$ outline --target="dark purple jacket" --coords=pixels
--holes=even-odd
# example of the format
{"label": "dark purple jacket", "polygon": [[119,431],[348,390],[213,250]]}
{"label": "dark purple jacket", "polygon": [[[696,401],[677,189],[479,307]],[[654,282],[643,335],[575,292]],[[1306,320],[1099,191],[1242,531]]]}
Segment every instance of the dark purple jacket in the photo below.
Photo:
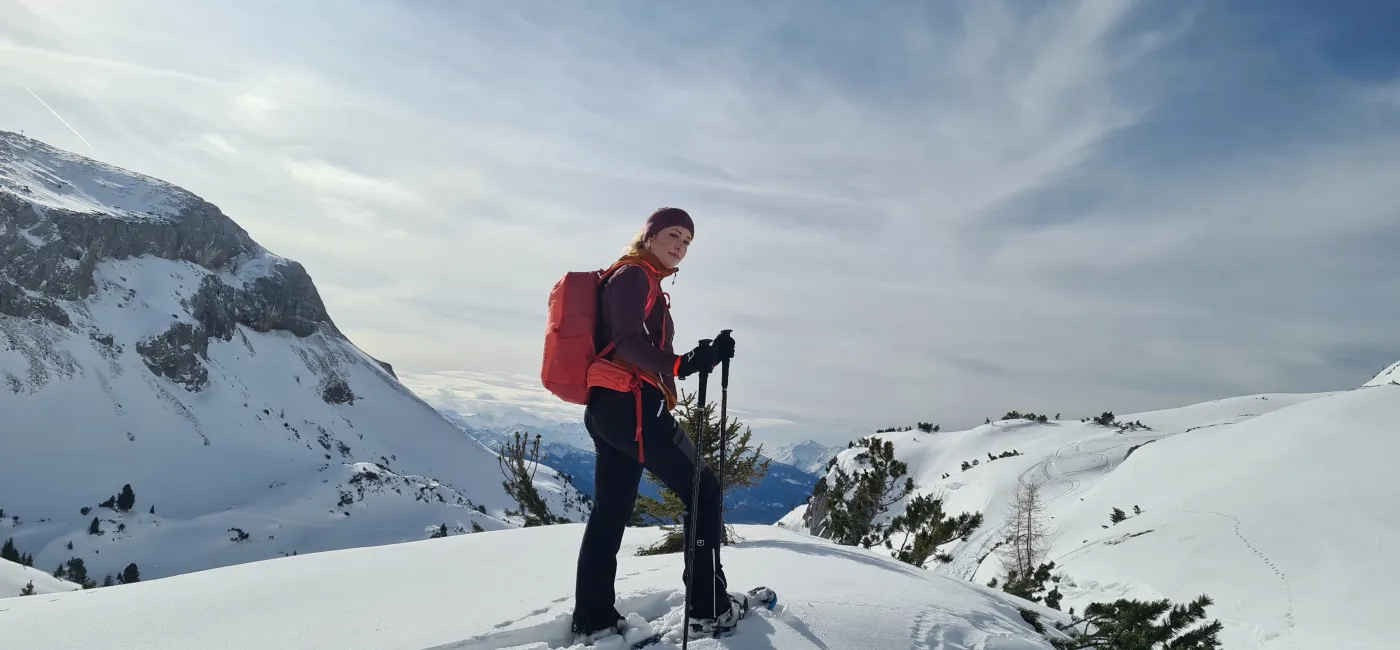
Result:
{"label": "dark purple jacket", "polygon": [[651,281],[646,270],[635,264],[630,264],[619,269],[605,282],[602,293],[602,303],[599,315],[602,336],[601,343],[616,342],[616,349],[608,355],[615,360],[628,362],[644,370],[656,373],[674,396],[676,392],[674,374],[679,358],[673,351],[674,325],[669,312],[668,299],[658,285],[654,304],[649,318],[643,319]]}

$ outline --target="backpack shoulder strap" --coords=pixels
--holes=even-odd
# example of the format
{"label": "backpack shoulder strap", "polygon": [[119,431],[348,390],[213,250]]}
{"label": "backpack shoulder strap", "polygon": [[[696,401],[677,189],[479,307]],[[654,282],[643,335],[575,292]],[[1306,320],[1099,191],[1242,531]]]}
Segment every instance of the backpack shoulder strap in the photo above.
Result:
{"label": "backpack shoulder strap", "polygon": [[644,271],[649,280],[648,296],[644,312],[644,317],[649,317],[652,313],[655,306],[660,288],[659,278],[646,264],[630,261],[619,261],[599,274],[599,285],[603,284],[616,272],[625,266],[638,266]]}

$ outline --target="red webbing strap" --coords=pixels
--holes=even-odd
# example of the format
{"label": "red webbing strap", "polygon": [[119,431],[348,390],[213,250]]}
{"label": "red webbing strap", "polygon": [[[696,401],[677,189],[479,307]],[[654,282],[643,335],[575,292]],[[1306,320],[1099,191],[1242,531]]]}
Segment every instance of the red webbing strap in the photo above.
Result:
{"label": "red webbing strap", "polygon": [[632,390],[635,402],[636,432],[635,437],[638,447],[639,462],[644,463],[644,452],[642,435],[643,431],[642,420],[643,416],[642,411],[642,403],[640,386],[640,382],[634,382]]}

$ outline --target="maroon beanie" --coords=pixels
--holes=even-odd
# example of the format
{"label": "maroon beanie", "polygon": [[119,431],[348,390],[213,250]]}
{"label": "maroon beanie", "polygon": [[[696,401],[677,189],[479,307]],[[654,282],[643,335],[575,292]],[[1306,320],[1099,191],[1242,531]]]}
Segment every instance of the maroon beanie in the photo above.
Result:
{"label": "maroon beanie", "polygon": [[653,212],[646,221],[645,239],[650,238],[666,228],[673,226],[680,226],[689,230],[694,235],[694,224],[689,214],[680,208],[664,207]]}

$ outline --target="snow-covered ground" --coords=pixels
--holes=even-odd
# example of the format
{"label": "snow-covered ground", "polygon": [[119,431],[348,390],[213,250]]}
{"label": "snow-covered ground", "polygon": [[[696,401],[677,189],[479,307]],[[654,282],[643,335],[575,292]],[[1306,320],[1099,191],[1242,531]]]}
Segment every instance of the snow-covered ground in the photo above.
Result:
{"label": "snow-covered ground", "polygon": [[[96,580],[136,562],[144,580],[287,554],[424,539],[445,527],[448,534],[519,526],[494,453],[473,441],[334,328],[304,270],[256,245],[234,222],[186,191],[0,131],[0,464],[0,541],[9,537],[46,572],[77,556]],[[554,512],[580,521],[585,515],[577,493],[547,467],[534,476]],[[131,485],[135,504],[126,511],[100,505]]]}
{"label": "snow-covered ground", "polygon": [[[907,462],[921,493],[942,495],[948,512],[981,511],[987,520],[966,542],[953,542],[943,548],[954,557],[950,563],[931,562],[935,573],[985,584],[1002,572],[997,554],[991,552],[1005,520],[1003,514],[1019,480],[1041,483],[1053,540],[1045,559],[1055,561],[1065,609],[1118,598],[1189,600],[1205,592],[1216,601],[1206,612],[1224,623],[1224,648],[1280,650],[1398,648],[1385,613],[1400,602],[1388,587],[1400,580],[1393,558],[1400,552],[1400,511],[1391,503],[1400,486],[1394,460],[1400,453],[1400,387],[1378,379],[1368,387],[1330,393],[1253,395],[1152,412],[1117,415],[1117,422],[1140,422],[1151,429],[1119,429],[1090,422],[1003,420],[966,431],[929,434],[917,431],[877,434],[894,442],[896,457]],[[806,505],[785,516],[779,526],[800,529]],[[856,449],[840,453],[838,463],[850,470]],[[1113,508],[1121,508],[1129,518],[1114,525],[1109,519]],[[989,460],[1013,449],[1018,455]],[[980,461],[964,472],[962,462]],[[902,512],[897,503],[887,516]]]}
{"label": "snow-covered ground", "polygon": [[[580,524],[497,531],[387,546],[352,549],[278,559],[78,593],[11,599],[0,604],[0,636],[6,647],[40,650],[100,646],[107,650],[162,648],[238,649],[259,648],[410,650],[540,650],[570,647],[569,621]],[[759,611],[730,638],[691,641],[690,648],[744,650],[888,650],[892,649],[1045,650],[1050,644],[1022,619],[1016,608],[1026,603],[987,588],[911,567],[870,552],[840,546],[773,527],[739,526],[747,541],[724,551],[723,561],[734,590],[766,585],[779,592],[779,608]],[[680,555],[637,557],[633,551],[659,539],[657,529],[629,529],[619,560],[619,611],[653,618],[669,614],[678,619],[683,599]],[[597,650],[617,648],[614,636],[592,646]],[[680,644],[663,641],[655,650],[672,650]],[[1057,613],[1031,605],[1051,617]]]}
{"label": "snow-covered ground", "polygon": [[168,220],[176,218],[182,209],[199,201],[197,196],[170,183],[52,147],[15,134],[0,132],[0,186],[5,188],[42,207],[66,210],[78,213],[97,213],[128,220]]}
{"label": "snow-covered ground", "polygon": [[[35,595],[39,595],[65,591],[74,591],[82,589],[80,585],[56,578],[47,571],[32,567],[28,567],[0,558],[0,597],[18,596],[26,587],[32,584]],[[0,629],[0,641],[4,641],[4,633]]]}

